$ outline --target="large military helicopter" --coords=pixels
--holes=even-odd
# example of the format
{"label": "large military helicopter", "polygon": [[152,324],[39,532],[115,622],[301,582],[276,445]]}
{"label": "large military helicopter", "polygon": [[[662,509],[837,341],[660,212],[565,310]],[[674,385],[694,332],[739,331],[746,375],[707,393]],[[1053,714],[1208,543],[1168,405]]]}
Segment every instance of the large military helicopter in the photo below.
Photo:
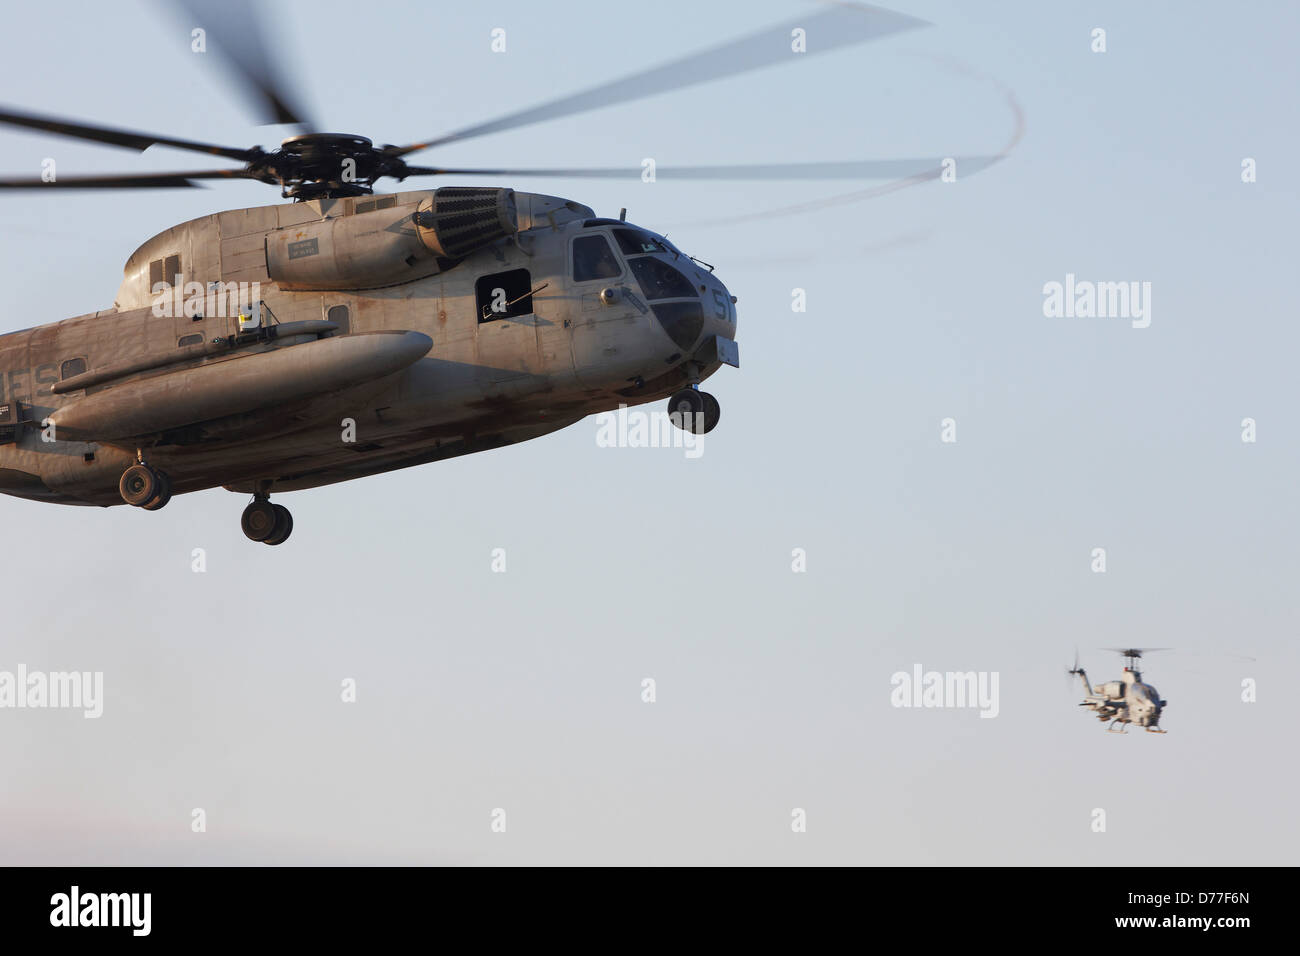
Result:
{"label": "large military helicopter", "polygon": [[[220,486],[252,497],[241,518],[249,539],[277,546],[292,532],[292,516],[269,495],[328,484],[512,444],[560,429],[596,412],[666,399],[675,425],[706,433],[720,421],[720,403],[698,386],[724,365],[738,366],[735,298],[709,266],[658,234],[569,199],[497,187],[453,186],[375,196],[377,180],[440,175],[641,178],[643,169],[459,169],[409,165],[406,158],[419,150],[621,103],[791,59],[791,37],[803,33],[809,56],[924,25],[923,21],[877,8],[840,5],[635,75],[420,143],[378,146],[364,136],[319,132],[283,79],[249,3],[184,4],[259,106],[262,120],[304,128],[274,149],[229,147],[0,108],[0,123],[141,151],[156,145],[236,160],[238,167],[185,172],[3,179],[0,190],[191,188],[206,180],[249,179],[280,186],[285,204],[228,210],[179,224],[149,239],[129,257],[113,307],[0,337],[0,492],[37,501],[159,510],[176,494]],[[658,169],[657,176],[705,179],[849,179],[939,176],[943,158]]]}
{"label": "large military helicopter", "polygon": [[1125,733],[1124,725],[1131,723],[1151,733],[1166,733],[1157,726],[1166,703],[1152,685],[1144,683],[1137,665],[1144,653],[1165,649],[1161,648],[1108,648],[1127,659],[1120,680],[1107,682],[1094,686],[1090,685],[1085,670],[1080,666],[1076,655],[1075,663],[1068,673],[1079,677],[1083,684],[1085,697],[1079,706],[1090,708],[1100,721],[1109,722],[1108,732]]}

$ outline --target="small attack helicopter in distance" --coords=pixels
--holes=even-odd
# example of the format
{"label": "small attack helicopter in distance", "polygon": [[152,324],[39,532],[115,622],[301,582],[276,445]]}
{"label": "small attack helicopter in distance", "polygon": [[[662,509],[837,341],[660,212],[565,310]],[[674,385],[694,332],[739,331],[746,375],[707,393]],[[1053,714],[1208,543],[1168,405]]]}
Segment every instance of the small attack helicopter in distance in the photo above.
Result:
{"label": "small attack helicopter in distance", "polygon": [[1131,723],[1144,728],[1149,733],[1167,733],[1157,725],[1166,703],[1152,685],[1144,683],[1137,664],[1145,652],[1158,651],[1166,648],[1106,648],[1127,658],[1120,680],[1091,686],[1084,669],[1080,666],[1076,655],[1075,663],[1068,673],[1079,677],[1083,684],[1085,699],[1078,705],[1090,708],[1100,721],[1109,721],[1108,732],[1125,733],[1123,725]]}
{"label": "small attack helicopter in distance", "polygon": [[[159,510],[176,494],[220,486],[252,497],[241,518],[249,539],[277,546],[292,533],[292,515],[269,495],[320,486],[504,446],[550,433],[598,412],[665,399],[675,426],[707,433],[720,421],[720,404],[698,386],[724,365],[738,366],[736,299],[710,267],[658,234],[569,199],[496,187],[453,186],[374,196],[376,180],[441,175],[594,177],[640,183],[643,169],[469,169],[408,165],[406,157],[420,150],[631,101],[795,59],[790,37],[806,35],[807,55],[840,49],[927,24],[880,8],[841,4],[649,70],[423,142],[378,146],[364,136],[319,132],[279,74],[278,57],[245,0],[208,5],[190,1],[179,6],[206,36],[259,107],[260,119],[305,129],[273,149],[240,148],[124,130],[0,107],[0,124],[142,151],[156,145],[234,160],[239,166],[186,172],[0,179],[0,190],[192,188],[204,180],[249,179],[278,186],[288,203],[218,212],[174,226],[146,241],[130,256],[112,308],[0,336],[0,492],[37,501]],[[659,168],[657,177],[709,180],[939,178],[948,159],[941,158]],[[990,163],[989,156],[963,159],[967,171]]]}

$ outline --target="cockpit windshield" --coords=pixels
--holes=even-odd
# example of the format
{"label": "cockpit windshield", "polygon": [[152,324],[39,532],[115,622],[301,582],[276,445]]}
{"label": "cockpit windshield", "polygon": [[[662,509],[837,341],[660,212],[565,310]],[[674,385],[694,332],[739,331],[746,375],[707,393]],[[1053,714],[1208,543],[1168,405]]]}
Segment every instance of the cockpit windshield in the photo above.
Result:
{"label": "cockpit windshield", "polygon": [[613,231],[624,255],[629,256],[654,253],[666,253],[670,251],[667,246],[652,234],[644,230],[636,228],[620,228]]}
{"label": "cockpit windshield", "polygon": [[638,227],[627,225],[611,230],[620,249],[636,279],[648,299],[655,300],[678,298],[699,298],[699,293],[689,278],[660,256],[672,256],[675,261],[683,259],[682,254],[664,238]]}
{"label": "cockpit windshield", "polygon": [[675,298],[698,297],[698,293],[690,281],[668,263],[652,256],[629,257],[628,262],[632,270],[648,299],[653,300]]}

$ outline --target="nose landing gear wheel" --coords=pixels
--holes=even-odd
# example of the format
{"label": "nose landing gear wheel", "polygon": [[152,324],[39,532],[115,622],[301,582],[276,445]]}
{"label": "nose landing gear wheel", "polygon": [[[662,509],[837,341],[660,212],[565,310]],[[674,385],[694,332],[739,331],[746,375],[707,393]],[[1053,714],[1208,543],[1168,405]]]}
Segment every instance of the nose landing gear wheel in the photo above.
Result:
{"label": "nose landing gear wheel", "polygon": [[668,415],[675,427],[696,434],[704,434],[714,430],[720,419],[720,405],[713,395],[689,387],[676,393],[668,401]]}
{"label": "nose landing gear wheel", "polygon": [[673,425],[678,428],[686,431],[699,432],[705,408],[705,404],[702,394],[697,390],[688,388],[680,391],[671,396],[668,402],[668,416]]}
{"label": "nose landing gear wheel", "polygon": [[277,517],[276,507],[264,498],[253,502],[246,507],[241,518],[241,527],[246,536],[251,540],[260,542],[265,541],[276,531]]}
{"label": "nose landing gear wheel", "polygon": [[272,506],[276,514],[276,523],[271,533],[265,538],[263,543],[274,546],[282,543],[288,539],[293,529],[293,522],[292,515],[286,507],[277,504]]}
{"label": "nose landing gear wheel", "polygon": [[703,433],[711,432],[718,425],[720,418],[720,404],[711,393],[701,393],[704,400],[703,425]]}
{"label": "nose landing gear wheel", "polygon": [[241,528],[250,540],[262,542],[273,546],[281,544],[288,539],[293,529],[293,518],[288,509],[282,505],[274,504],[264,498],[259,498],[247,506],[241,518]]}

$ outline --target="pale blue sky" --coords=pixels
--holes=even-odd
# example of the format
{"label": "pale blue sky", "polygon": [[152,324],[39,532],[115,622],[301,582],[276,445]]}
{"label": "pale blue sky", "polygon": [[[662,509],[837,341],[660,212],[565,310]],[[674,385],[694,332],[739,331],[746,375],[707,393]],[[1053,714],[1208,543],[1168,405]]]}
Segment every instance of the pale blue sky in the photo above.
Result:
{"label": "pale blue sky", "polygon": [[[278,550],[252,546],[237,528],[244,497],[216,491],[176,498],[163,512],[73,509],[0,498],[10,556],[0,666],[105,671],[105,716],[0,710],[0,862],[1108,863],[1120,852],[1153,863],[1295,863],[1294,766],[1298,545],[1295,294],[1297,7],[1272,3],[932,3],[893,5],[935,25],[860,48],[426,153],[418,161],[448,165],[664,165],[995,153],[1016,126],[1004,88],[1024,107],[1025,137],[1007,160],[974,177],[755,224],[692,225],[868,188],[865,184],[510,181],[504,185],[563,195],[658,230],[716,267],[738,301],[741,366],[709,380],[724,414],[699,461],[672,450],[597,448],[592,419],[535,443],[282,498],[297,518],[293,540]],[[328,127],[390,143],[424,139],[819,9],[808,3],[315,3],[271,4],[289,68]],[[2,103],[230,145],[274,144],[285,131],[251,126],[243,102],[189,46],[188,29],[153,4],[14,7],[0,41]],[[1,331],[110,306],[129,252],[161,228],[215,210],[278,201],[267,186],[237,183],[145,195],[6,195],[0,208]],[[1120,662],[1094,648],[1132,643],[1181,648],[1149,661],[1147,675],[1169,701],[1166,736],[1109,736],[1080,710],[1064,672],[1077,646],[1094,680],[1116,676]],[[0,130],[0,171],[32,175],[52,156],[63,173],[198,168],[203,158],[156,148],[144,154]],[[1001,715],[892,709],[889,676],[918,662],[927,669],[999,671]],[[1042,285],[1078,277],[1152,282],[1152,323],[1042,317]],[[1239,703],[1241,678],[1259,679],[1259,703]],[[207,809],[209,833],[189,833],[190,808]],[[1092,548],[1108,548],[1108,574],[1089,572]],[[490,54],[489,32],[505,26],[509,52]],[[1259,182],[1240,183],[1241,158],[1257,158]],[[343,677],[360,684],[355,706],[338,702]],[[791,808],[808,810],[808,833],[790,833]],[[958,443],[939,443],[942,418],[957,419]],[[489,832],[492,808],[508,810],[508,833]],[[1108,810],[1108,833],[1089,832],[1092,808]],[[658,681],[658,703],[640,703],[641,678]],[[1107,29],[1108,53],[1090,53],[1090,30]],[[193,547],[207,549],[208,573],[190,573]],[[489,572],[495,547],[507,548],[508,573]],[[794,287],[808,290],[808,313],[790,312]],[[808,573],[790,572],[794,547],[808,550]],[[1239,440],[1246,416],[1259,421],[1256,445]]]}

